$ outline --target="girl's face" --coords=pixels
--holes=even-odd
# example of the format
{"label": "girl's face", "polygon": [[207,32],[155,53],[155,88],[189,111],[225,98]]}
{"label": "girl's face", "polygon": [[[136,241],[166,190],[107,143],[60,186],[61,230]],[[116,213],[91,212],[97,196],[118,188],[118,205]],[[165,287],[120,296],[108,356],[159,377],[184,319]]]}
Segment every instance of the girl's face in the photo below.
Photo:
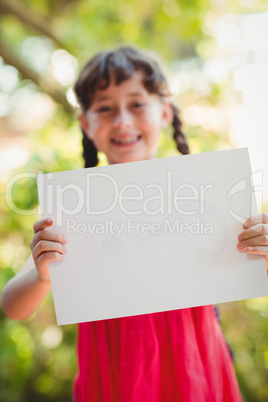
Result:
{"label": "girl's face", "polygon": [[142,81],[144,76],[142,71],[136,71],[129,80],[124,81],[119,85],[115,85],[113,78],[108,88],[104,90],[96,90],[92,104],[85,114],[81,114],[79,117],[82,129],[93,142],[96,148],[106,154],[109,164],[113,164],[151,159],[155,157],[159,140],[161,129],[166,127],[172,121],[172,111],[170,103],[162,101],[158,95],[149,93],[144,86]]}

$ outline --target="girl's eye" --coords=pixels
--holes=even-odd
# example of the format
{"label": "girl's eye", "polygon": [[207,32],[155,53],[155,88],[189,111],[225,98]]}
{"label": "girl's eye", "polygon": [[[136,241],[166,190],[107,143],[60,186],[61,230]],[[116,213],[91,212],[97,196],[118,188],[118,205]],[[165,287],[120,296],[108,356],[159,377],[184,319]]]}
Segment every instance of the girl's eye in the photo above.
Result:
{"label": "girl's eye", "polygon": [[139,109],[140,108],[144,107],[145,105],[145,103],[137,102],[135,102],[132,106],[135,108]]}
{"label": "girl's eye", "polygon": [[107,106],[104,106],[98,109],[97,110],[98,113],[102,113],[111,111],[111,108]]}

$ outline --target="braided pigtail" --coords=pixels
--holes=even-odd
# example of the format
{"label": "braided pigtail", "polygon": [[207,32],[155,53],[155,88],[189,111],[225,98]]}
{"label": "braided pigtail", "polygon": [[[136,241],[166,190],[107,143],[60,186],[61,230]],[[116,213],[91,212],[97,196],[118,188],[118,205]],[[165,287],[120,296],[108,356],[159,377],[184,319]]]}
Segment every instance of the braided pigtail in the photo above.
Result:
{"label": "braided pigtail", "polygon": [[173,118],[172,125],[174,129],[173,139],[175,140],[178,151],[184,155],[189,154],[189,146],[185,137],[181,130],[182,123],[179,117],[179,111],[177,107],[172,104],[173,114]]}
{"label": "braided pigtail", "polygon": [[99,161],[98,156],[98,152],[92,141],[87,137],[83,130],[82,129],[83,135],[82,143],[83,147],[83,153],[82,155],[84,159],[85,163],[85,168],[98,166],[97,165]]}

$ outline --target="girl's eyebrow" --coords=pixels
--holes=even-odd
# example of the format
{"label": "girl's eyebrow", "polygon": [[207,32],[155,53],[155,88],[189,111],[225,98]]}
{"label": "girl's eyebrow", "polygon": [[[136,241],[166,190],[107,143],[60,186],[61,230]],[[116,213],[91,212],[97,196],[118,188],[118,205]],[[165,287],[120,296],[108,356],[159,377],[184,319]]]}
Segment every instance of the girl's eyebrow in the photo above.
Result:
{"label": "girl's eyebrow", "polygon": [[108,100],[111,98],[107,96],[102,96],[104,97],[97,97],[95,101],[98,102],[105,101],[103,100]]}
{"label": "girl's eyebrow", "polygon": [[135,91],[137,92],[132,92],[127,95],[130,96],[138,96],[136,95],[142,96],[145,94],[140,91]]}
{"label": "girl's eyebrow", "polygon": [[[99,102],[108,100],[112,99],[111,97],[107,96],[101,96],[96,98],[96,102]],[[144,94],[144,93],[137,91],[135,92],[131,92],[126,95],[130,97],[133,96],[143,96]]]}

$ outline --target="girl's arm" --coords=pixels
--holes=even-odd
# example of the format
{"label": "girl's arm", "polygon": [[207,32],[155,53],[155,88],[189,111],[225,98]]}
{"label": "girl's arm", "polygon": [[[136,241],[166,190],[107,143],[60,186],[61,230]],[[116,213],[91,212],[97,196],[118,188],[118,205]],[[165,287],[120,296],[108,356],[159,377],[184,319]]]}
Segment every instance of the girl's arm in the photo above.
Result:
{"label": "girl's arm", "polygon": [[17,275],[8,282],[3,291],[2,296],[2,306],[4,311],[8,318],[16,320],[22,320],[27,318],[33,314],[45,296],[49,291],[51,287],[51,283],[42,281],[35,266],[32,255],[23,266]]}
{"label": "girl's arm", "polygon": [[10,319],[20,320],[25,319],[33,314],[51,288],[51,284],[48,267],[49,262],[62,259],[66,250],[62,244],[66,242],[66,238],[59,233],[49,228],[52,224],[52,220],[39,220],[34,225],[34,230],[35,234],[31,243],[32,255],[27,261],[15,277],[10,280],[6,285],[2,294],[2,306],[5,313]]}

